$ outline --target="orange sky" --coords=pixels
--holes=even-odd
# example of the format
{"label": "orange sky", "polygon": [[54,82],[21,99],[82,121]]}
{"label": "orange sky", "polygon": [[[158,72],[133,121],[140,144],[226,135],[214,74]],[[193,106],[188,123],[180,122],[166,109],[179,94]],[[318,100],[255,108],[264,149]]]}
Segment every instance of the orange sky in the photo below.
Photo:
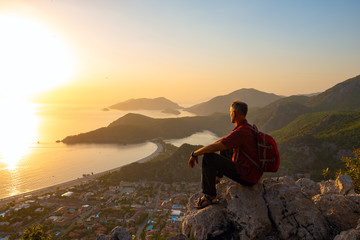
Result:
{"label": "orange sky", "polygon": [[[14,69],[24,72],[10,81],[6,78],[14,78],[11,72],[1,78],[2,89],[10,91],[9,82],[13,82],[15,87],[33,83],[26,88],[30,91],[26,96],[38,102],[51,103],[106,103],[111,104],[131,98],[162,96],[179,103],[195,103],[242,88],[252,88],[281,95],[290,95],[323,91],[337,83],[360,74],[359,70],[360,62],[360,31],[358,27],[360,4],[356,1],[350,1],[346,5],[336,1],[294,1],[229,1],[225,3],[216,1],[199,2],[187,1],[96,1],[92,0],[62,1],[1,1],[0,15],[19,16],[44,27],[50,35],[59,41],[59,45],[49,45],[49,50],[44,46],[48,40],[35,31],[28,37],[17,37],[19,41],[0,42],[3,49],[18,49],[31,37],[41,45],[24,45],[27,49],[35,47],[36,52],[19,53],[18,59],[28,55],[25,62],[15,61]],[[12,54],[11,50],[8,56],[3,56],[2,64],[9,64],[7,60]],[[44,68],[52,70],[46,76],[41,75]],[[21,71],[29,64],[34,71]],[[57,77],[67,78],[49,85]],[[69,58],[60,59],[61,52],[66,53]],[[59,52],[52,52],[51,46],[55,49],[65,48]],[[65,59],[71,59],[71,72],[67,65],[70,61]],[[23,31],[22,27],[16,27],[17,31]],[[51,51],[50,56],[44,53]]]}

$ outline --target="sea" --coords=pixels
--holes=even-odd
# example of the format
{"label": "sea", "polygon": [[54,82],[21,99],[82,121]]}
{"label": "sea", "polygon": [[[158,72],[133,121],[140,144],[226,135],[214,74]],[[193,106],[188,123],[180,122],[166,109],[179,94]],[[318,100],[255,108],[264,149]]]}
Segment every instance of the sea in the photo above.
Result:
{"label": "sea", "polygon": [[[0,124],[0,199],[62,183],[82,177],[88,174],[95,174],[117,168],[142,159],[157,151],[157,145],[151,142],[124,145],[114,144],[82,144],[68,145],[57,141],[63,139],[67,136],[86,132],[110,125],[110,123],[130,112],[116,110],[103,111],[107,106],[96,104],[36,104],[18,101],[5,101],[0,99],[0,109],[1,113]],[[185,143],[197,145],[205,145],[215,141],[218,137],[210,131],[203,131],[181,139],[165,139],[166,142],[179,146]],[[137,110],[132,112],[156,118],[163,118],[193,116],[193,114],[183,111],[177,116],[156,111]]]}

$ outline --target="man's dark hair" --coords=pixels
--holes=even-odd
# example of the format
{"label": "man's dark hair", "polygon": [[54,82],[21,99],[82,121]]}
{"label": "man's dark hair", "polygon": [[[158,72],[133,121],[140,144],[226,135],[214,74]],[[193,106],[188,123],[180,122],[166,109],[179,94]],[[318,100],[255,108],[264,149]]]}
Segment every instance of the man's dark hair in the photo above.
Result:
{"label": "man's dark hair", "polygon": [[231,106],[233,110],[239,113],[244,115],[245,117],[248,111],[248,105],[246,103],[236,100],[232,103],[232,105]]}

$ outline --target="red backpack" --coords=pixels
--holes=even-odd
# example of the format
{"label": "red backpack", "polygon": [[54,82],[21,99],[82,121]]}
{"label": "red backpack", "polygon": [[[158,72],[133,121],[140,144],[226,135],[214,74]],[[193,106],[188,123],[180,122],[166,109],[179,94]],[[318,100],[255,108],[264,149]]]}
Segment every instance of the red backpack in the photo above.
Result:
{"label": "red backpack", "polygon": [[265,133],[258,131],[257,127],[254,124],[252,128],[249,124],[248,128],[252,130],[256,136],[256,140],[260,165],[259,166],[258,162],[253,159],[243,151],[242,152],[257,168],[259,171],[266,172],[276,172],[278,169],[280,162],[280,158],[276,142],[275,141],[271,136]]}

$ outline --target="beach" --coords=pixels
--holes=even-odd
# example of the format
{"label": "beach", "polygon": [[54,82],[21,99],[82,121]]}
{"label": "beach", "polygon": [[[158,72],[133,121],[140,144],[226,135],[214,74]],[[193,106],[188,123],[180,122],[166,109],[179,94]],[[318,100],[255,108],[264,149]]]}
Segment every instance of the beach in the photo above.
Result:
{"label": "beach", "polygon": [[[44,194],[55,191],[59,190],[63,190],[74,186],[86,183],[95,179],[103,175],[116,171],[120,170],[122,166],[120,167],[114,168],[109,170],[89,175],[84,176],[86,177],[79,178],[69,181],[54,185],[26,192],[12,196],[7,197],[0,199],[0,204],[5,204],[13,201],[17,202],[16,201],[31,197],[44,195]],[[163,146],[161,143],[153,141],[153,143],[157,145],[157,149],[153,153],[146,157],[140,159],[134,162],[136,162],[142,163],[152,159],[159,155],[163,150]]]}

